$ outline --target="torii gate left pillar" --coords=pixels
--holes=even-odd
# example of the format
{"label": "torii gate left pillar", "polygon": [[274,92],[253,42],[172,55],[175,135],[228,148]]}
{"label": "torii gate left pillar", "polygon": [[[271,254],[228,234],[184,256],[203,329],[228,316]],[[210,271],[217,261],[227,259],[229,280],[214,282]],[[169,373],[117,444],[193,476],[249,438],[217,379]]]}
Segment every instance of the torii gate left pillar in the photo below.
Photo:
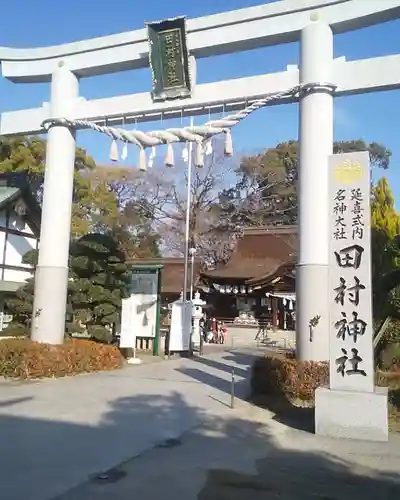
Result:
{"label": "torii gate left pillar", "polygon": [[[54,344],[62,344],[65,333],[65,316],[68,281],[68,264],[71,218],[76,143],[75,138],[75,132],[66,125],[53,125],[48,132],[41,226],[39,259],[35,275],[35,293],[31,334],[32,340]],[[50,118],[68,118],[73,116],[74,110],[79,94],[79,84],[78,79],[61,61],[52,76],[51,87]]]}

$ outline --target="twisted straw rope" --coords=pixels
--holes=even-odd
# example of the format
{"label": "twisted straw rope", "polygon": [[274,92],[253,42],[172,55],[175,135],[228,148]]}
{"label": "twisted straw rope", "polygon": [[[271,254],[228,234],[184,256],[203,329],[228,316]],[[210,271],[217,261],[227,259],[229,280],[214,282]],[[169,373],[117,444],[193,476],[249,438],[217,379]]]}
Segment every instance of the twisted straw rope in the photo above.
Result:
{"label": "twisted straw rope", "polygon": [[[86,120],[71,120],[64,118],[51,118],[46,120],[42,123],[42,127],[47,131],[53,126],[58,125],[64,125],[73,128],[84,128],[93,130],[108,135],[115,141],[119,140],[127,143],[131,143],[139,147],[143,154],[145,148],[166,144],[170,146],[172,143],[183,142],[196,142],[200,151],[203,142],[218,134],[223,133],[227,135],[227,142],[231,142],[230,132],[232,128],[255,111],[265,106],[272,101],[280,99],[284,97],[298,97],[302,93],[306,93],[321,89],[328,92],[334,92],[336,86],[329,83],[310,83],[308,84],[298,85],[286,90],[268,95],[264,98],[255,101],[244,109],[236,113],[227,116],[221,119],[207,121],[203,126],[191,126],[179,128],[170,128],[163,130],[158,130],[147,132],[136,130],[126,130],[119,128],[99,125],[93,122]],[[225,150],[227,155],[232,154],[232,145]],[[230,152],[226,151],[230,148]],[[201,167],[201,159],[199,163]]]}
{"label": "twisted straw rope", "polygon": [[[210,138],[215,135],[226,132],[245,118],[255,111],[265,106],[272,101],[285,97],[295,97],[299,92],[301,87],[297,86],[290,89],[277,93],[271,94],[262,99],[256,101],[244,109],[221,119],[208,121],[204,125],[200,126],[177,128],[172,128],[147,132],[136,130],[128,130],[107,126],[102,126],[86,120],[74,120],[62,119],[62,123],[73,128],[82,128],[91,129],[98,132],[103,133],[115,139],[134,144],[142,148],[150,147],[177,142],[185,142],[190,141],[199,143]],[[42,126],[46,131],[53,125],[61,124],[61,120],[54,119],[44,120]]]}

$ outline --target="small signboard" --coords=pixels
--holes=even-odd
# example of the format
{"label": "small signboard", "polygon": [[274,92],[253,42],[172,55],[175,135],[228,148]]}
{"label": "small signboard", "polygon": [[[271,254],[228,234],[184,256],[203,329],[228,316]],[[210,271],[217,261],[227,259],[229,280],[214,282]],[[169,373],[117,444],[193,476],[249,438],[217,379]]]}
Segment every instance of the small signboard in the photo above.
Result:
{"label": "small signboard", "polygon": [[191,85],[189,65],[189,55],[187,46],[186,29],[186,21],[184,17],[180,17],[156,22],[146,23],[147,27],[149,44],[149,58],[153,81],[153,89],[152,96],[154,101],[164,101],[168,99],[175,99],[179,98],[190,97],[191,93]]}
{"label": "small signboard", "polygon": [[146,273],[142,272],[138,273],[133,272],[131,286],[131,298],[135,305],[135,322],[138,329],[136,333],[136,337],[149,338],[154,338],[156,335],[157,327],[158,305],[158,283],[159,277],[158,273],[152,272],[150,270]]}
{"label": "small signboard", "polygon": [[136,331],[135,316],[134,304],[131,297],[122,300],[121,323],[120,337],[120,341],[119,346],[122,348],[135,348],[136,342]]}
{"label": "small signboard", "polygon": [[191,302],[184,302],[179,300],[172,304],[171,320],[169,340],[169,352],[180,352],[189,351],[190,347],[190,341],[192,325],[192,306]]}
{"label": "small signboard", "polygon": [[329,157],[330,182],[330,266],[330,389],[372,392],[374,388],[373,327],[372,316],[371,262],[370,235],[370,165],[368,152],[337,154]]}

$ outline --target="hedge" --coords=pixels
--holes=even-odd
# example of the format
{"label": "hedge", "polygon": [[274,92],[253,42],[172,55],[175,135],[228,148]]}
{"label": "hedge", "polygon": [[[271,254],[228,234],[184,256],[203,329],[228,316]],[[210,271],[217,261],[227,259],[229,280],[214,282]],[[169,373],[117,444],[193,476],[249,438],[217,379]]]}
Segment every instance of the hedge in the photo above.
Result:
{"label": "hedge", "polygon": [[317,387],[328,385],[329,381],[329,367],[328,362],[298,361],[290,356],[280,355],[271,355],[256,360],[252,366],[251,386],[254,395],[266,395],[283,396],[292,401],[298,400],[310,402],[314,400],[314,394]]}
{"label": "hedge", "polygon": [[[329,362],[298,361],[289,355],[279,354],[274,354],[259,358],[253,364],[251,376],[251,385],[253,396],[267,396],[282,397],[292,403],[298,401],[313,403],[315,391],[319,386],[329,386]],[[376,376],[376,385],[387,386],[392,390],[391,399],[393,399],[393,389],[399,390],[400,384],[400,368],[398,364],[393,363],[390,371],[377,371]]]}
{"label": "hedge", "polygon": [[60,377],[98,371],[122,368],[124,360],[118,348],[105,344],[79,339],[66,340],[63,345],[52,345],[34,342],[28,339],[6,339],[0,341],[0,376],[11,378],[25,379],[51,377]]}

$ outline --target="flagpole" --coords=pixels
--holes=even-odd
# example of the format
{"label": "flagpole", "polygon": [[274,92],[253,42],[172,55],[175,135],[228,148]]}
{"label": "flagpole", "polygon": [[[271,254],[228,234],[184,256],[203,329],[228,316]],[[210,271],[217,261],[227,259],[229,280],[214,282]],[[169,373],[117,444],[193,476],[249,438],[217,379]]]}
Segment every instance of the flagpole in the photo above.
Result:
{"label": "flagpole", "polygon": [[[183,305],[186,315],[186,310],[188,287],[188,276],[189,258],[190,236],[190,220],[191,198],[191,184],[192,164],[193,148],[193,144],[190,140],[188,150],[188,160],[187,183],[186,213],[185,228],[185,235],[184,258],[184,272],[183,295]],[[192,351],[191,340],[191,332],[190,330],[189,355],[190,355]],[[194,121],[192,116],[190,119],[190,126],[193,127]],[[186,326],[186,320],[185,323]]]}

